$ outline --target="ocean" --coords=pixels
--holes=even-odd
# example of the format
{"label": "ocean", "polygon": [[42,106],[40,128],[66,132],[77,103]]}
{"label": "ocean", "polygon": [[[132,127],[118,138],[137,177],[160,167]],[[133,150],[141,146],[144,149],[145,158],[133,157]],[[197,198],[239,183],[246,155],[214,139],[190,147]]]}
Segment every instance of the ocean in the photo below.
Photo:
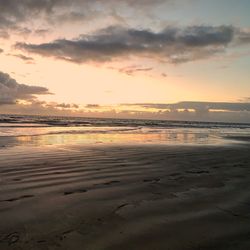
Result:
{"label": "ocean", "polygon": [[48,116],[7,115],[6,115],[0,115],[0,147],[23,145],[35,145],[37,146],[65,144],[82,144],[119,143],[131,144],[135,143],[140,144],[199,144],[205,144],[210,145],[217,144],[238,142],[234,139],[238,136],[242,137],[250,135],[250,124],[236,123],[212,122],[182,121],[154,120],[119,119],[103,118],[64,117]]}

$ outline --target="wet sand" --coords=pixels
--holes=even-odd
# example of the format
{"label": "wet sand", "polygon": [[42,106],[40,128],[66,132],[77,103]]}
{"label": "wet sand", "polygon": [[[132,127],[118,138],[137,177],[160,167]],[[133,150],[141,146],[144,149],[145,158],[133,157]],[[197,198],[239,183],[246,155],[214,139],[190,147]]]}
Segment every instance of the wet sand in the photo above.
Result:
{"label": "wet sand", "polygon": [[46,147],[37,148],[27,147],[4,149],[0,150],[0,246],[0,250],[17,249],[21,250],[38,249],[67,249],[74,250],[129,249],[172,250],[199,249],[241,249],[250,249],[250,147],[248,143],[235,145],[203,146],[123,145],[106,145]]}

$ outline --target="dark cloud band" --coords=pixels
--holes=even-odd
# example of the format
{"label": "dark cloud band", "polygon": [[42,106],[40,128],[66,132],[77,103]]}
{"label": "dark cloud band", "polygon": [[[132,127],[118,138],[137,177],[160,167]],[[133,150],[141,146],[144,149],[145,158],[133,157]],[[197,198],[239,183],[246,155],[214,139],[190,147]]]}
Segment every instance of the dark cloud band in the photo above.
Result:
{"label": "dark cloud band", "polygon": [[166,109],[174,110],[183,109],[190,109],[198,111],[221,110],[219,111],[230,111],[234,112],[241,111],[245,111],[250,112],[250,102],[237,102],[233,103],[227,102],[197,102],[187,101],[185,102],[180,102],[172,104],[153,104],[149,103],[141,104],[132,104],[147,108]]}
{"label": "dark cloud band", "polygon": [[8,74],[1,72],[0,73],[0,105],[7,104],[13,104],[18,100],[28,100],[28,101],[36,99],[36,95],[45,95],[50,94],[47,88],[42,87],[38,86],[31,86],[23,84],[18,83],[15,79],[11,78]]}
{"label": "dark cloud band", "polygon": [[148,7],[157,6],[162,3],[174,2],[171,0],[104,0],[106,1],[98,0],[29,0],[0,0],[0,29],[16,29],[21,25],[26,22],[32,22],[36,20],[42,19],[50,23],[60,22],[70,22],[87,20],[96,17],[97,13],[102,15],[111,15],[115,8],[121,8],[125,6],[132,8],[138,8],[141,10]]}
{"label": "dark cloud band", "polygon": [[[99,30],[90,35],[82,35],[78,38],[73,40],[63,39],[56,40],[49,43],[35,44],[17,43],[16,48],[48,57],[52,57],[76,63],[83,63],[91,61],[96,62],[104,62],[131,56],[144,57],[148,57],[152,59],[173,63],[181,63],[209,57],[215,54],[223,52],[229,45],[239,43],[243,33],[238,29],[232,26],[195,26],[180,28],[182,27],[167,27],[159,32],[143,29],[131,29],[118,26],[112,26],[107,28]],[[246,32],[244,37],[247,37]]]}

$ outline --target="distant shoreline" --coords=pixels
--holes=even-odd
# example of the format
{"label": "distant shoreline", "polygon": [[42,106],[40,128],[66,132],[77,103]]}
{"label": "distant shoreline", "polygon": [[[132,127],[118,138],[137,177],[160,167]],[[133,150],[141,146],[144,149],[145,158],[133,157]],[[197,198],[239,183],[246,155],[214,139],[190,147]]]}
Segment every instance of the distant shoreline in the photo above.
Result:
{"label": "distant shoreline", "polygon": [[140,121],[167,122],[187,123],[203,123],[214,124],[218,124],[233,125],[249,125],[250,127],[250,123],[244,122],[232,122],[216,121],[196,120],[173,120],[163,119],[165,120],[159,119],[148,119],[134,118],[130,118],[104,117],[90,117],[72,116],[68,116],[48,115],[38,115],[34,114],[30,115],[26,114],[1,114],[0,112],[0,123],[2,122],[1,120],[1,116],[5,116],[27,117],[42,117],[49,118],[47,117],[54,118],[52,117],[57,118],[81,119],[100,120],[123,120]]}

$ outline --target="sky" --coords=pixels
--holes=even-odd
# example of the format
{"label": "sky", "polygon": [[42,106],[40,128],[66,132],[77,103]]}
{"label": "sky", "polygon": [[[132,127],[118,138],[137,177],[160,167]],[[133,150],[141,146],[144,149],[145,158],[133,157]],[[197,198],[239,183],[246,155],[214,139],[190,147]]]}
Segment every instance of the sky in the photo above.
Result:
{"label": "sky", "polygon": [[0,113],[23,114],[82,116],[93,117],[136,118],[236,122],[250,122],[250,27],[250,0],[120,0],[7,0],[0,0]]}

